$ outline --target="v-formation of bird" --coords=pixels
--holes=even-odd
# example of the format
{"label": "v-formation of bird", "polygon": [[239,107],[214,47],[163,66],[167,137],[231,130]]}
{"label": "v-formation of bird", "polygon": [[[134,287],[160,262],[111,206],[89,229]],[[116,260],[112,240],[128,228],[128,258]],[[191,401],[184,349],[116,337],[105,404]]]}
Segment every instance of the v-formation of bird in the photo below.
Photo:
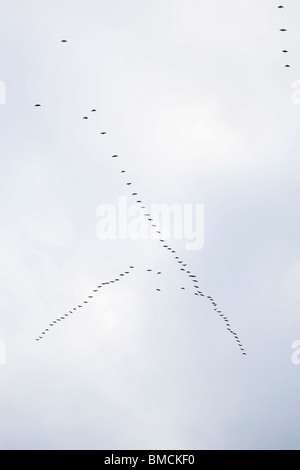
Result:
{"label": "v-formation of bird", "polygon": [[[206,298],[211,304],[214,310],[220,317],[224,321],[228,331],[232,334],[235,340],[243,355],[246,355],[245,349],[238,336],[236,332],[232,329],[231,325],[227,316],[225,316],[219,308],[216,302],[212,296],[206,295],[201,291],[199,286],[199,282],[196,275],[191,272],[188,268],[187,264],[180,258],[175,250],[163,239],[161,231],[159,229],[158,225],[153,222],[155,222],[146,206],[143,202],[141,198],[140,198],[135,201],[139,205],[141,210],[143,214],[146,218],[153,230],[160,236],[159,241],[162,247],[172,255],[177,263],[180,271],[185,273],[189,280],[193,283],[192,285],[195,290],[193,295]],[[139,196],[137,191],[135,191],[130,195],[135,198]],[[124,185],[132,187],[132,182],[127,182],[127,177]],[[127,170],[122,169],[120,174],[127,176]],[[161,289],[157,288],[157,292],[161,292]],[[148,271],[149,272],[153,271],[150,268]],[[180,289],[185,290],[185,286]],[[162,274],[160,272],[156,274]]]}
{"label": "v-formation of bird", "polygon": [[[236,332],[232,328],[228,318],[222,313],[213,297],[206,295],[200,290],[199,283],[197,276],[190,271],[184,261],[180,259],[175,250],[165,242],[160,231],[152,218],[150,213],[136,191],[134,191],[131,197],[138,197],[136,203],[140,205],[140,207],[151,226],[161,238],[159,240],[162,247],[173,255],[175,262],[176,261],[181,272],[185,273],[195,290],[193,292],[195,296],[203,297],[210,302],[214,310],[224,321],[228,331],[232,334],[237,344],[243,355],[246,355],[245,350]],[[126,271],[113,280],[102,283],[93,290],[92,295],[88,295],[87,298],[67,313],[53,320],[49,325],[51,329],[56,325],[84,307],[85,305],[89,304],[95,296],[104,287],[108,285],[118,283],[122,277],[123,278],[130,273],[130,271]],[[35,341],[41,341],[50,330],[47,327]],[[131,187],[132,183],[126,180],[125,184],[127,187]],[[122,170],[120,174],[127,175],[127,170]],[[111,158],[117,159],[120,155],[114,154]],[[101,131],[101,135],[106,135],[106,131]],[[84,116],[83,119],[88,121],[88,116]],[[93,108],[90,112],[95,113],[96,109]],[[67,40],[62,40],[61,43],[67,43]],[[35,107],[41,107],[41,104],[36,104]],[[161,292],[161,288],[157,288],[156,291]],[[162,275],[161,270],[156,275]],[[181,287],[181,290],[186,290],[186,287]],[[134,269],[134,266],[130,266],[130,270]],[[148,269],[147,272],[152,272],[152,269]],[[283,6],[279,6],[278,8],[283,8]]]}

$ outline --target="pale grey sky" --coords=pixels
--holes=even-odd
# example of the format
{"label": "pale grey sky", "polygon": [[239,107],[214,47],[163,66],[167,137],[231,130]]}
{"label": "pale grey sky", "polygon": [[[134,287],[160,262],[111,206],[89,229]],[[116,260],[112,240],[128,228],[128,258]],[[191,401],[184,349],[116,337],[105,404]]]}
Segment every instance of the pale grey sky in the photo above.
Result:
{"label": "pale grey sky", "polygon": [[[5,341],[7,365],[0,365],[0,449],[299,449],[300,414],[298,405],[300,368],[291,363],[292,341],[300,339],[299,242],[299,132],[300,106],[292,103],[292,82],[300,79],[299,54],[299,4],[293,0],[280,12],[272,1],[126,0],[30,0],[0,1],[0,80],[6,84],[6,105],[0,105],[1,207],[0,253],[1,303],[0,341]],[[146,203],[205,204],[205,243],[202,251],[185,251],[185,240],[172,243],[197,275],[204,291],[214,296],[246,346],[248,357],[242,357],[232,338],[206,302],[179,289],[186,279],[157,241],[98,241],[96,209],[102,203],[117,204],[118,196],[128,194],[118,169],[124,166]],[[111,286],[77,317],[64,322],[40,344],[33,340],[52,319],[67,312],[99,284],[126,270],[131,263],[137,269],[118,286]],[[160,296],[155,290],[158,282],[144,271],[149,267],[162,271]],[[121,156],[117,163],[108,158],[115,153]],[[285,47],[289,49],[288,60],[280,51]],[[101,129],[109,132],[104,138],[99,135]],[[292,69],[284,68],[287,59]],[[278,32],[284,26],[288,33]]]}

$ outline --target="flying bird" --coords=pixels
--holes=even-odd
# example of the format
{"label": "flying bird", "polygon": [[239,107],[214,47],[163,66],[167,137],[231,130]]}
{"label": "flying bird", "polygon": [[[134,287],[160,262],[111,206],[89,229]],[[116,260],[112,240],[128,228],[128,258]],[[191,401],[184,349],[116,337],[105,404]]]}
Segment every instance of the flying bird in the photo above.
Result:
{"label": "flying bird", "polygon": [[82,118],[85,120],[87,120],[89,118],[86,116]]}
{"label": "flying bird", "polygon": [[278,8],[279,9],[281,9],[285,7],[283,5],[279,5]]}
{"label": "flying bird", "polygon": [[35,107],[41,107],[41,104],[36,104]]}
{"label": "flying bird", "polygon": [[91,112],[96,112],[96,109],[92,109]]}
{"label": "flying bird", "polygon": [[288,53],[288,50],[285,49],[281,51],[284,53]]}
{"label": "flying bird", "polygon": [[67,40],[63,39],[62,41],[61,39],[61,43],[67,43]]}
{"label": "flying bird", "polygon": [[285,65],[286,68],[290,68],[290,65],[288,64]]}
{"label": "flying bird", "polygon": [[281,28],[280,31],[282,32],[286,32],[288,30],[284,28]]}

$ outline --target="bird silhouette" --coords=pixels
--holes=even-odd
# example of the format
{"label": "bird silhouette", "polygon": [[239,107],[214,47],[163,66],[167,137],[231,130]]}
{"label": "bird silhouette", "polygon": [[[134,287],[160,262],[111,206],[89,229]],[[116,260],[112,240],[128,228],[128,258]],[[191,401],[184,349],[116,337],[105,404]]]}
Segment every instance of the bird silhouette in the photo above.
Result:
{"label": "bird silhouette", "polygon": [[288,30],[284,28],[282,28],[278,31],[285,32]]}
{"label": "bird silhouette", "polygon": [[41,107],[41,104],[35,104],[35,107]]}
{"label": "bird silhouette", "polygon": [[61,43],[67,43],[67,40],[63,39],[62,41],[61,39]]}

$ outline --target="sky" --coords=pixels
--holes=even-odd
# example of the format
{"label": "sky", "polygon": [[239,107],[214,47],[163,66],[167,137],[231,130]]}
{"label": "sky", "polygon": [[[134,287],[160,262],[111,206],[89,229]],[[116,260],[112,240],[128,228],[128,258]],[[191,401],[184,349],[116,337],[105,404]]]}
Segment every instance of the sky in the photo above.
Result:
{"label": "sky", "polygon": [[[299,449],[300,415],[299,406],[300,366],[292,362],[293,342],[300,339],[299,179],[299,139],[300,105],[295,97],[296,83],[300,79],[299,50],[299,1],[289,0],[280,11],[275,1],[201,0],[28,0],[0,1],[0,189],[0,281],[1,311],[0,334],[0,449]],[[98,237],[99,205],[108,204],[118,210],[119,198],[125,196],[131,205],[131,189],[124,184],[123,169],[148,208],[153,204],[204,205],[204,243],[200,250],[188,250],[184,238],[169,242],[197,276],[203,293],[213,296],[244,344],[248,356],[243,356],[225,326],[205,298],[194,296],[187,277],[157,240],[112,239],[103,241]],[[42,342],[34,341],[47,325],[86,298],[96,286],[125,272],[131,264],[135,267],[120,283],[105,287],[89,305],[52,329]]]}

